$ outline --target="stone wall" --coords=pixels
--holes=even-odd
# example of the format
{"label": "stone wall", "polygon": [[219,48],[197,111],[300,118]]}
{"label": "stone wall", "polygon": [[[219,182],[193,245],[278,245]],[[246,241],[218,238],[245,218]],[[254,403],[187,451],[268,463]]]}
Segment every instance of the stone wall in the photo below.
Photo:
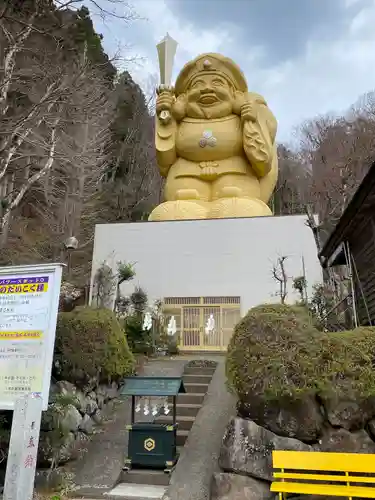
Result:
{"label": "stone wall", "polygon": [[66,381],[60,381],[51,385],[49,409],[43,413],[38,454],[38,463],[40,467],[50,466],[52,461],[56,465],[61,465],[73,459],[77,459],[84,449],[86,443],[95,432],[98,425],[102,423],[105,415],[114,400],[118,395],[118,385],[114,382],[109,385],[97,384],[94,380],[84,388],[80,389]]}
{"label": "stone wall", "polygon": [[[51,384],[49,409],[43,412],[38,453],[38,467],[45,468],[55,467],[78,458],[85,450],[85,446],[100,425],[113,409],[114,401],[118,394],[119,386],[115,383],[108,385],[99,384],[93,380],[84,388],[79,389],[68,381],[61,381]],[[11,412],[2,412],[2,426],[0,443],[0,468],[4,468],[6,461],[1,459],[7,456],[10,432]]]}
{"label": "stone wall", "polygon": [[375,372],[372,365],[375,355],[375,329],[363,327],[351,331],[327,333],[317,329],[316,319],[305,307],[280,304],[264,304],[251,309],[236,326],[228,348],[227,363],[227,373],[230,386],[238,396],[237,416],[230,421],[223,439],[220,457],[221,472],[214,477],[212,488],[212,499],[231,500],[242,487],[246,493],[242,496],[246,500],[272,496],[269,487],[272,477],[272,450],[284,450],[359,453],[375,454]]}

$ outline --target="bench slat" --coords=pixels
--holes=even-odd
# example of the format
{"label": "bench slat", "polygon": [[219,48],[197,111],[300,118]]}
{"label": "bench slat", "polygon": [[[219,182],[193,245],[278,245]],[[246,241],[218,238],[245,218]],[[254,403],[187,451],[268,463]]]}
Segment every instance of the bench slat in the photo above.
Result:
{"label": "bench slat", "polygon": [[329,471],[367,473],[375,473],[375,455],[371,454],[338,453],[326,452],[316,452],[286,451],[277,450],[272,452],[274,469],[283,469],[319,471]]}
{"label": "bench slat", "polygon": [[279,493],[291,493],[313,495],[341,496],[346,497],[371,498],[375,498],[375,488],[371,488],[351,486],[310,484],[279,482],[275,482],[271,484],[271,491]]}
{"label": "bench slat", "polygon": [[294,479],[299,480],[318,481],[322,481],[329,482],[329,481],[357,483],[364,483],[375,484],[375,476],[371,477],[352,476],[338,475],[314,474],[288,473],[281,473],[277,472],[273,474],[275,479]]}

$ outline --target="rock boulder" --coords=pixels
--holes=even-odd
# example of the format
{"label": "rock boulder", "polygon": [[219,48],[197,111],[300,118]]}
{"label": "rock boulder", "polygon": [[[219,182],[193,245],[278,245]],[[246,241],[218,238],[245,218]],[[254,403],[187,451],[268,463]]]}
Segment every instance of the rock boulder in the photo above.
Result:
{"label": "rock boulder", "polygon": [[312,451],[311,447],[293,438],[281,437],[249,420],[245,420],[240,418],[233,418],[228,425],[223,439],[222,446],[220,451],[219,464],[222,470],[239,474],[251,476],[266,481],[272,481],[272,450]]}
{"label": "rock boulder", "polygon": [[367,422],[375,416],[375,397],[367,398],[351,398],[335,393],[329,396],[321,397],[327,420],[334,427],[341,427],[347,430],[354,431],[363,428]]}
{"label": "rock boulder", "polygon": [[272,401],[268,401],[256,395],[251,403],[247,404],[239,402],[237,407],[239,416],[255,421],[257,424],[281,436],[298,439],[307,443],[312,443],[317,441],[322,432],[323,420],[323,411],[314,397],[305,397],[301,399],[283,397],[278,400]]}
{"label": "rock boulder", "polygon": [[276,495],[270,491],[269,483],[257,480],[253,478],[249,477],[232,474],[222,473],[214,473],[211,486],[211,500],[270,500],[276,498]]}
{"label": "rock boulder", "polygon": [[320,446],[317,447],[317,451],[330,452],[357,453],[366,453],[375,454],[375,444],[364,429],[352,433],[342,428],[340,429],[330,429],[325,432],[320,442]]}

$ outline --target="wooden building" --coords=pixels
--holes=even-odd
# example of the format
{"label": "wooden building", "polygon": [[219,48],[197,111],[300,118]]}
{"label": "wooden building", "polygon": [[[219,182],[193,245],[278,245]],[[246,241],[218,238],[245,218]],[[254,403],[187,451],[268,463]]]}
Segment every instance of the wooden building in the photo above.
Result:
{"label": "wooden building", "polygon": [[356,316],[358,325],[375,325],[375,162],[374,162],[345,210],[336,226],[325,243],[319,255],[323,267],[327,268],[344,265],[348,267],[352,285],[352,301],[353,311]]}

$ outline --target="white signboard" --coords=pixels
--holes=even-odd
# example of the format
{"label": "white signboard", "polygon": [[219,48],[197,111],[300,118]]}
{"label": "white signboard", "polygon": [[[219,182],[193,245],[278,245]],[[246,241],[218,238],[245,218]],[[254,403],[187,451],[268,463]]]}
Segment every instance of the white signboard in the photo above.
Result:
{"label": "white signboard", "polygon": [[62,270],[62,264],[44,264],[29,266],[19,266],[0,268],[0,409],[14,409],[16,401],[29,393],[42,397],[44,411],[48,406],[48,402],[58,308]]}

